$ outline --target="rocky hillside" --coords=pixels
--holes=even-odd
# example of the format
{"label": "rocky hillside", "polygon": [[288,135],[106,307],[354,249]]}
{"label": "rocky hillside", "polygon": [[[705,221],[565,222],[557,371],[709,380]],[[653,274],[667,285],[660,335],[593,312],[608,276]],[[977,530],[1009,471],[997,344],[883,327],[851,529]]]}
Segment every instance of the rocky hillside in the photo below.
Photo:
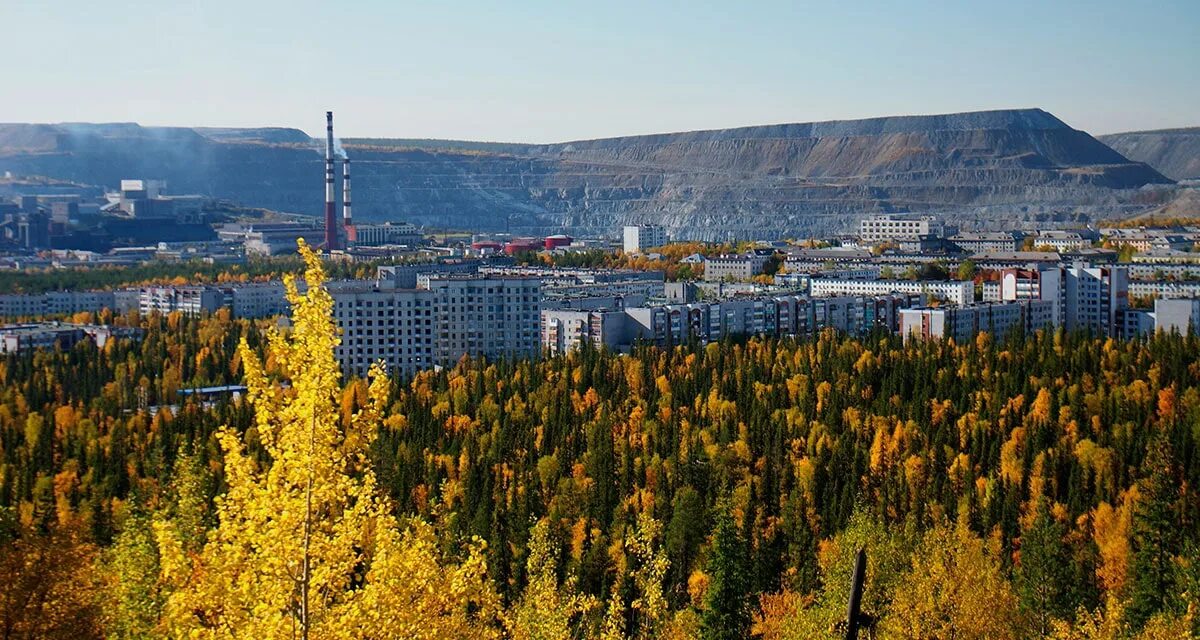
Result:
{"label": "rocky hillside", "polygon": [[[767,126],[532,145],[446,141],[369,139],[344,141],[354,162],[356,219],[407,219],[422,225],[535,233],[564,230],[577,233],[609,232],[626,223],[652,221],[672,226],[678,236],[709,239],[817,234],[850,229],[863,214],[881,212],[941,212],[967,228],[993,228],[1125,217],[1169,201],[1172,182],[1143,163],[1135,162],[1043,111],[1032,109]],[[165,178],[174,193],[201,192],[259,207],[316,214],[321,210],[322,168],[319,147],[297,130],[154,128],[118,125],[0,125],[0,169],[110,186],[127,177]]]}
{"label": "rocky hillside", "polygon": [[1133,160],[1146,163],[1164,175],[1175,180],[1200,180],[1200,127],[1132,132],[1099,136],[1100,140],[1123,155]]}

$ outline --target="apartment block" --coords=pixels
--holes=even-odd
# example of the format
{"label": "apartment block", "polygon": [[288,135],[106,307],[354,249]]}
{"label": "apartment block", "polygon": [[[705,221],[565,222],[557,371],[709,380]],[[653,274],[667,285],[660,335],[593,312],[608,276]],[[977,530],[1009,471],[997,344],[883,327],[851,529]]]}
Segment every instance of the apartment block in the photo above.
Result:
{"label": "apartment block", "polygon": [[1061,302],[1063,326],[1069,331],[1088,330],[1097,335],[1118,336],[1118,314],[1129,305],[1130,286],[1128,271],[1123,267],[1076,265],[1062,268],[1063,282],[1063,292]]}
{"label": "apartment block", "polygon": [[435,348],[434,359],[437,364],[451,365],[464,355],[491,357],[536,357],[540,351],[540,325],[541,281],[536,277],[506,276],[487,277],[438,275],[420,277],[419,285],[428,289],[433,298]]}
{"label": "apartment block", "polygon": [[1200,297],[1200,281],[1195,280],[1187,281],[1174,281],[1166,280],[1146,281],[1129,281],[1128,286],[1128,295],[1137,298],[1146,298],[1151,297],[1164,299],[1187,298],[1193,298]]}
{"label": "apartment block", "polygon": [[196,285],[186,286],[156,286],[144,287],[140,290],[139,301],[139,311],[143,316],[155,312],[165,314],[178,311],[186,315],[198,315],[208,312],[213,312],[225,305],[225,295],[220,289],[210,286]]}
{"label": "apartment block", "polygon": [[1190,299],[1160,299],[1155,301],[1154,312],[1156,330],[1170,332],[1174,331],[1184,335],[1190,333],[1200,333],[1200,297]]}
{"label": "apartment block", "polygon": [[950,237],[949,241],[963,252],[974,254],[990,252],[1014,252],[1020,250],[1023,240],[1023,234],[1016,232],[985,232],[971,233],[963,232]]}
{"label": "apartment block", "polygon": [[[264,318],[287,314],[289,310],[285,288],[282,282],[263,282],[261,283],[247,283],[221,287],[225,299],[223,305],[231,309],[234,318]],[[302,291],[304,282],[297,282]]]}
{"label": "apartment block", "polygon": [[901,310],[900,331],[905,340],[916,339],[935,339],[952,338],[958,342],[969,341],[982,331],[1001,336],[1018,327],[1026,331],[1033,331],[1054,326],[1054,305],[1048,300],[1024,300],[1016,302],[989,302],[953,307],[919,307]]}
{"label": "apartment block", "polygon": [[662,246],[668,243],[666,229],[658,225],[632,225],[623,227],[623,249],[626,254],[640,253],[650,248]]}
{"label": "apartment block", "polygon": [[936,216],[914,216],[880,215],[866,218],[860,221],[859,239],[865,242],[869,243],[929,236],[940,237],[944,235],[945,229],[941,221]]}
{"label": "apartment block", "polygon": [[895,293],[922,294],[932,299],[944,300],[953,304],[962,305],[971,303],[974,298],[974,287],[972,281],[928,281],[885,279],[849,279],[814,277],[809,280],[810,295],[814,297],[847,296],[874,296]]}
{"label": "apartment block", "polygon": [[1034,240],[1035,247],[1050,247],[1056,251],[1069,251],[1091,247],[1100,237],[1098,232],[1090,229],[1079,229],[1075,230],[1048,230],[1040,232]]}
{"label": "apartment block", "polygon": [[894,332],[899,328],[900,310],[920,303],[920,295],[891,295],[887,296],[813,299],[800,296],[782,296],[731,300],[710,303],[700,302],[596,311],[546,310],[542,312],[542,345],[548,352],[557,353],[568,351],[586,342],[619,350],[626,350],[635,342],[641,340],[662,346],[684,344],[693,341],[708,343],[732,335],[806,336],[827,328],[858,335],[877,329]]}
{"label": "apartment block", "polygon": [[341,332],[341,340],[334,353],[345,375],[365,376],[374,362],[383,362],[391,375],[410,377],[418,371],[434,366],[434,293],[428,290],[400,289],[370,281],[343,281],[328,284],[334,304],[334,318]]}
{"label": "apartment block", "polygon": [[704,280],[711,282],[748,280],[755,276],[763,273],[767,264],[774,255],[774,251],[769,249],[756,250],[743,254],[712,256],[706,258],[704,262]]}

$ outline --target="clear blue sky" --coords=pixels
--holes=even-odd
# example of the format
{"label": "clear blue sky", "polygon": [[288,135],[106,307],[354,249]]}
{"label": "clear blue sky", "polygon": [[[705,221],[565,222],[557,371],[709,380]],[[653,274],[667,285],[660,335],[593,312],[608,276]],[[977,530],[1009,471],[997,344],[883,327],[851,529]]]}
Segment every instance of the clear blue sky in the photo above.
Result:
{"label": "clear blue sky", "polygon": [[1076,128],[1098,133],[1200,124],[1200,0],[1134,3],[1129,0],[958,2],[673,2],[602,0],[414,2],[402,0],[275,1],[243,0],[0,0],[0,88],[0,122],[133,121],[151,125],[294,126],[320,136],[325,109],[336,110],[339,135],[547,142],[605,136],[774,123],[1031,106],[1043,107]]}

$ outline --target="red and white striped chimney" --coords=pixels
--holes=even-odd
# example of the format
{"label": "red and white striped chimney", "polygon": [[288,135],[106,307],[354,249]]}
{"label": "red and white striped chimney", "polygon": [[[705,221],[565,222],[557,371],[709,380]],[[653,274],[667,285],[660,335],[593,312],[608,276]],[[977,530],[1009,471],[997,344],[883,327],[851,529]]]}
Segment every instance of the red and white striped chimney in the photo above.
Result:
{"label": "red and white striped chimney", "polygon": [[343,159],[343,223],[345,230],[347,244],[356,241],[356,233],[352,218],[351,187],[350,162],[347,154]]}
{"label": "red and white striped chimney", "polygon": [[333,117],[332,111],[326,111],[327,123],[325,161],[325,204],[324,219],[325,229],[324,234],[326,251],[333,251],[340,248],[339,241],[338,224],[335,211],[335,191],[334,182],[335,178],[334,159]]}

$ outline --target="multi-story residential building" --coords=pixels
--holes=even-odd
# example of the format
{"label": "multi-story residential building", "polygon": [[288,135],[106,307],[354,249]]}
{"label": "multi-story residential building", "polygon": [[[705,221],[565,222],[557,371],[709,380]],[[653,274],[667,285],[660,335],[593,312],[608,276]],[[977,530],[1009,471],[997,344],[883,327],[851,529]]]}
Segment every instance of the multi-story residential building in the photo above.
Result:
{"label": "multi-story residential building", "polygon": [[213,312],[225,305],[225,295],[221,290],[213,286],[197,285],[185,286],[151,286],[141,288],[139,300],[139,312],[145,316],[153,312],[165,314],[178,311],[186,315],[198,315],[208,312]]}
{"label": "multi-story residential building", "polygon": [[866,279],[868,280],[815,277],[809,280],[810,295],[814,297],[880,295],[895,293],[924,294],[930,298],[943,300],[960,305],[968,304],[974,300],[974,289],[972,281],[930,281],[883,279]]}
{"label": "multi-story residential building", "polygon": [[1164,229],[1128,229],[1108,228],[1102,230],[1102,235],[1105,241],[1114,246],[1128,246],[1139,252],[1145,252],[1155,250],[1190,250],[1196,241],[1190,234]]}
{"label": "multi-story residential building", "polygon": [[620,348],[623,344],[626,314],[623,310],[602,309],[588,310],[542,310],[541,315],[541,345],[543,350],[550,355],[562,354],[578,348],[584,344],[589,344],[595,348]]}
{"label": "multi-story residential building", "polygon": [[1154,324],[1156,331],[1175,332],[1185,335],[1192,333],[1200,333],[1200,298],[1193,298],[1189,299],[1161,299],[1155,300],[1154,311]]}
{"label": "multi-story residential building", "polygon": [[476,274],[485,263],[479,260],[471,259],[465,260],[453,259],[430,262],[417,262],[378,266],[376,274],[376,278],[382,281],[388,281],[394,288],[416,288],[418,275],[439,274]]}
{"label": "multi-story residential building", "polygon": [[106,308],[115,309],[115,296],[113,291],[60,291],[45,293],[45,314],[67,314],[98,311]]}
{"label": "multi-story residential building", "polygon": [[1074,230],[1048,230],[1040,232],[1034,240],[1035,247],[1049,247],[1059,252],[1068,251],[1090,247],[1099,240],[1099,233],[1091,229],[1078,229]]}
{"label": "multi-story residential building", "polygon": [[1164,280],[1158,281],[1148,281],[1141,280],[1128,282],[1128,295],[1137,298],[1161,298],[1165,299],[1178,298],[1191,298],[1200,297],[1200,281],[1193,280],[1177,281]]}
{"label": "multi-story residential building", "polygon": [[540,350],[540,328],[541,280],[535,277],[507,276],[467,276],[438,275],[419,277],[419,286],[426,287],[433,294],[434,310],[435,364],[451,365],[464,355],[492,357],[536,357]]}
{"label": "multi-story residential building", "polygon": [[774,249],[757,249],[743,254],[712,256],[706,258],[704,262],[704,281],[715,282],[730,280],[747,280],[756,275],[762,274],[767,264],[774,255]]}
{"label": "multi-story residential building", "polygon": [[1162,265],[1200,265],[1200,253],[1173,249],[1154,249],[1134,254],[1131,259],[1132,263]]}
{"label": "multi-story residential building", "polygon": [[920,295],[891,295],[887,296],[813,299],[797,296],[740,299],[709,303],[701,302],[591,311],[545,310],[542,314],[542,343],[544,348],[553,353],[568,351],[585,342],[618,350],[627,350],[635,341],[642,340],[660,345],[681,344],[693,341],[707,343],[731,335],[805,336],[827,328],[858,335],[877,329],[894,332],[899,328],[900,309],[920,304]]}
{"label": "multi-story residential building", "polygon": [[46,304],[46,296],[41,294],[28,295],[24,294],[0,295],[0,316],[12,318],[39,316],[45,314]]}
{"label": "multi-story residential building", "polygon": [[1008,232],[961,232],[949,238],[950,243],[956,246],[965,253],[975,254],[989,252],[1014,252],[1020,250],[1023,240],[1023,234],[1013,231]]}
{"label": "multi-story residential building", "polygon": [[860,221],[859,237],[861,241],[868,243],[880,242],[929,236],[940,237],[944,235],[945,229],[943,224],[936,216],[921,216],[879,215],[866,218]]}
{"label": "multi-story residential building", "polygon": [[1140,336],[1155,333],[1155,312],[1143,309],[1124,308],[1118,311],[1113,336],[1127,340],[1134,339]]}
{"label": "multi-story residential building", "polygon": [[14,353],[34,349],[44,349],[55,348],[68,349],[85,339],[91,339],[98,347],[103,348],[111,338],[140,338],[142,331],[136,328],[116,327],[104,325],[78,324],[55,322],[41,322],[0,326],[0,353]]}
{"label": "multi-story residential building", "polygon": [[1121,267],[1076,265],[1062,268],[1063,280],[1063,296],[1061,302],[1063,325],[1069,331],[1086,329],[1097,335],[1119,336],[1118,315],[1121,310],[1128,307],[1130,286],[1127,269]]}
{"label": "multi-story residential building", "polygon": [[390,374],[410,377],[418,371],[434,366],[434,293],[427,290],[394,288],[385,282],[359,281],[330,282],[328,287],[333,300],[333,316],[341,332],[341,342],[335,349],[335,355],[345,375],[365,376],[374,363],[383,361]]}
{"label": "multi-story residential building", "polygon": [[1000,301],[1011,302],[1026,300],[1046,300],[1052,303],[1054,310],[1054,325],[1061,325],[1064,321],[1063,314],[1063,278],[1062,269],[1057,266],[1031,264],[1024,268],[1007,268],[1000,270],[1000,277],[998,281],[984,282],[982,299],[986,302]]}
{"label": "multi-story residential building", "polygon": [[36,349],[50,349],[57,348],[68,350],[87,336],[78,326],[52,323],[31,323],[0,326],[0,353],[16,353]]}
{"label": "multi-story residential building", "polygon": [[134,289],[121,289],[113,292],[113,312],[123,314],[140,309],[140,300],[141,294],[140,289],[132,288]]}
{"label": "multi-story residential building", "polygon": [[1008,268],[1000,270],[1000,281],[984,282],[983,301],[1001,301],[1044,300],[1054,304],[1054,323],[1070,331],[1087,329],[1099,335],[1119,336],[1123,332],[1120,311],[1128,306],[1128,300],[1133,290],[1127,268],[1120,266],[1094,266],[1081,263],[1069,266],[1032,264],[1022,268]]}
{"label": "multi-story residential building", "polygon": [[662,246],[668,243],[666,229],[658,225],[632,225],[623,227],[623,252],[631,254],[640,253],[650,248]]}
{"label": "multi-story residential building", "polygon": [[971,340],[979,332],[988,332],[994,335],[1002,335],[1018,327],[1028,332],[1053,326],[1055,312],[1052,302],[1044,300],[1023,300],[1016,302],[986,302],[954,307],[919,307],[900,310],[900,332],[905,340],[952,338],[959,343]]}
{"label": "multi-story residential building", "polygon": [[[283,282],[263,282],[226,285],[220,287],[225,297],[222,305],[230,308],[233,316],[237,318],[263,318],[286,314],[289,309]],[[296,282],[302,292],[304,282]]]}
{"label": "multi-story residential building", "polygon": [[1194,263],[1147,263],[1131,262],[1118,265],[1128,269],[1130,280],[1200,280],[1200,262]]}

